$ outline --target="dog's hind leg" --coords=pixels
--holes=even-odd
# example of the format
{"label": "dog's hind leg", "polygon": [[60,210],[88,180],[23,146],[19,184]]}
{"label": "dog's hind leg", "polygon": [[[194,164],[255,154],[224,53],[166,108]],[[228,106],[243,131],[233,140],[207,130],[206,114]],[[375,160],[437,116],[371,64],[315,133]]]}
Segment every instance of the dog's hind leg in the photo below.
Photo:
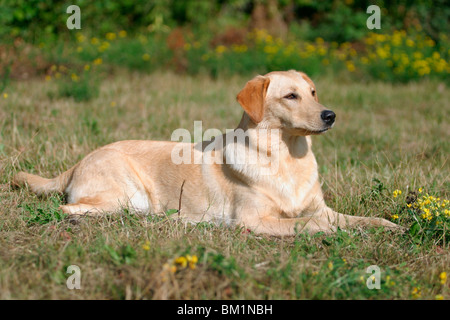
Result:
{"label": "dog's hind leg", "polygon": [[63,213],[71,215],[94,215],[104,212],[98,208],[88,204],[78,203],[74,204],[62,205],[59,208],[61,209]]}
{"label": "dog's hind leg", "polygon": [[78,202],[64,205],[62,205],[59,207],[65,214],[74,215],[87,215],[91,216],[113,211],[119,207],[118,202],[109,200],[105,200],[108,198],[103,198],[98,195],[94,197],[85,197],[81,198]]}

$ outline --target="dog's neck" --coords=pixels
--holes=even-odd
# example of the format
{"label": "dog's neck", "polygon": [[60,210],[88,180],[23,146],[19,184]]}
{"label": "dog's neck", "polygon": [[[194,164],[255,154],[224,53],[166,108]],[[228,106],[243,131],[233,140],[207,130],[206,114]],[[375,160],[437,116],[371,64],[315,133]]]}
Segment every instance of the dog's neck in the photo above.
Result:
{"label": "dog's neck", "polygon": [[[311,149],[311,136],[297,136],[289,134],[282,129],[278,129],[278,138],[277,136],[279,142],[277,146],[279,153],[279,157],[289,157],[298,159],[304,157]],[[251,131],[264,130],[271,131],[271,128],[265,128],[265,126],[260,124],[255,124],[245,112],[244,112],[240,122],[237,129],[241,129],[244,131]],[[260,150],[264,152],[267,150]],[[251,137],[255,135],[250,135]],[[256,141],[253,143],[257,143]]]}
{"label": "dog's neck", "polygon": [[[245,113],[235,131],[223,136],[225,142],[223,153],[224,160],[223,164],[227,171],[245,183],[263,186],[264,190],[268,190],[288,199],[297,197],[289,193],[285,190],[296,190],[305,181],[293,179],[289,172],[313,172],[317,170],[314,156],[311,150],[311,138],[308,136],[294,136],[281,129],[276,130],[267,127],[266,123],[255,124]],[[239,136],[238,141],[233,140],[235,136]]]}

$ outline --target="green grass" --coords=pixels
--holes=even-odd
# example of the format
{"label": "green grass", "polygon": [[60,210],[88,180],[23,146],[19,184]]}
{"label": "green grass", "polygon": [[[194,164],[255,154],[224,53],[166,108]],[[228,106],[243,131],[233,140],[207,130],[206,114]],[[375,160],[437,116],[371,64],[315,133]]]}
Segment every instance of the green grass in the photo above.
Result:
{"label": "green grass", "polygon": [[[438,295],[450,299],[449,281],[441,285],[439,275],[450,270],[448,239],[424,238],[418,243],[407,233],[403,235],[379,229],[340,230],[334,235],[302,235],[281,238],[256,235],[236,227],[217,226],[206,223],[192,225],[162,216],[136,216],[125,211],[107,216],[75,220],[65,218],[55,209],[64,199],[56,194],[46,199],[37,197],[26,190],[12,190],[8,184],[15,172],[25,170],[49,177],[68,169],[93,149],[114,141],[128,139],[169,140],[173,130],[182,127],[193,131],[193,120],[203,120],[203,129],[216,128],[224,131],[237,125],[242,112],[234,98],[248,79],[237,76],[212,80],[204,76],[191,77],[157,72],[150,75],[120,71],[102,81],[97,96],[82,101],[50,94],[58,90],[58,81],[9,82],[0,99],[0,299],[413,299],[434,299]],[[330,77],[315,79],[320,101],[337,113],[337,123],[332,131],[312,139],[328,206],[347,214],[390,218],[398,208],[398,201],[392,197],[392,190],[401,189],[404,195],[421,187],[431,194],[449,200],[449,91],[443,83],[426,81],[397,85],[380,82],[358,83]],[[81,290],[70,290],[66,287],[67,269],[72,264],[81,268]],[[368,290],[366,268],[375,264],[381,268],[381,289]],[[174,260],[189,255],[199,258],[194,268],[183,268]],[[177,266],[175,274],[170,271],[170,266]]]}

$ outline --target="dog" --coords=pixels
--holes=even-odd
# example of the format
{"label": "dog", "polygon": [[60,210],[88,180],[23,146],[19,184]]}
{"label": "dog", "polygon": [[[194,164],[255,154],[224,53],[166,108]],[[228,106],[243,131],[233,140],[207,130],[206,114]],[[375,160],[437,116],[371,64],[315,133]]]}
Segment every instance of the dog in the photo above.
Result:
{"label": "dog", "polygon": [[[381,218],[352,216],[335,212],[325,204],[319,179],[317,163],[311,147],[311,136],[322,134],[334,126],[336,114],[320,104],[314,83],[304,72],[289,70],[259,75],[247,82],[236,97],[244,112],[237,129],[210,140],[194,143],[185,143],[170,141],[121,141],[110,144],[93,151],[72,168],[52,180],[23,172],[18,173],[13,180],[13,185],[18,186],[28,185],[29,189],[39,195],[58,192],[67,194],[67,204],[60,206],[63,213],[70,215],[94,215],[116,211],[126,206],[140,212],[158,213],[177,208],[178,216],[192,222],[209,221],[241,226],[259,234],[286,236],[302,232],[313,234],[318,232],[331,233],[340,228],[344,229],[360,226],[382,226],[392,229],[400,229],[398,225]],[[174,161],[174,156],[184,150],[189,161],[181,162]],[[231,135],[239,131],[246,138],[237,142]],[[248,157],[240,158],[244,152],[261,160],[250,163]],[[218,161],[194,161],[207,156]],[[270,132],[269,136],[260,132]]]}

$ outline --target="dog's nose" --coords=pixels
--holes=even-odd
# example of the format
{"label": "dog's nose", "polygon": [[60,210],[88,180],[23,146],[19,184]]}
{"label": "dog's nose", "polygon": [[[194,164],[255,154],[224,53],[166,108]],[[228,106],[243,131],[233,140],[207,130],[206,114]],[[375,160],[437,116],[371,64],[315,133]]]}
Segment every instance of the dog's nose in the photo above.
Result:
{"label": "dog's nose", "polygon": [[329,110],[326,110],[321,113],[321,119],[328,125],[332,125],[334,123],[336,116],[336,115],[333,111]]}

